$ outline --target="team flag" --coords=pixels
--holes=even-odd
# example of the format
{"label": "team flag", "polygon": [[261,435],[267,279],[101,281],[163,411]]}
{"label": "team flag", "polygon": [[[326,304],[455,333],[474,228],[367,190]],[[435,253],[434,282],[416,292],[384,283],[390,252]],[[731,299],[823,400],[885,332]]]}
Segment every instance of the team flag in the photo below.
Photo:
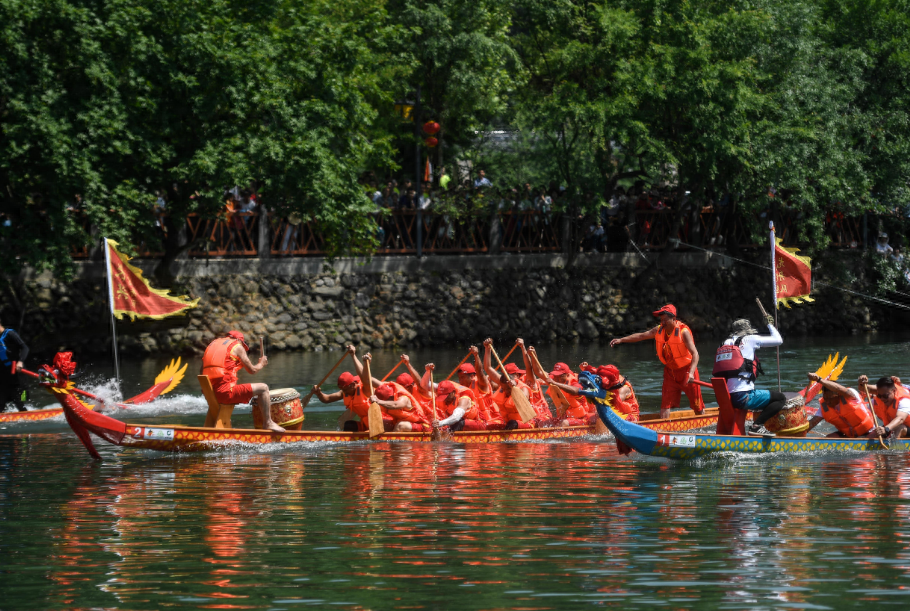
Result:
{"label": "team flag", "polygon": [[428,182],[432,181],[433,174],[434,170],[433,165],[430,160],[428,155],[425,165],[423,182]]}
{"label": "team flag", "polygon": [[815,301],[809,295],[811,291],[811,259],[796,254],[799,249],[781,247],[781,239],[777,238],[775,248],[776,294],[778,303],[790,309],[790,303],[799,303]]}
{"label": "team flag", "polygon": [[196,307],[199,300],[190,300],[186,297],[176,297],[169,295],[167,291],[152,288],[142,274],[140,269],[128,263],[131,258],[117,250],[118,243],[105,238],[106,259],[112,315],[121,320],[125,314],[132,319],[139,318],[148,318],[159,319],[184,313],[188,309]]}

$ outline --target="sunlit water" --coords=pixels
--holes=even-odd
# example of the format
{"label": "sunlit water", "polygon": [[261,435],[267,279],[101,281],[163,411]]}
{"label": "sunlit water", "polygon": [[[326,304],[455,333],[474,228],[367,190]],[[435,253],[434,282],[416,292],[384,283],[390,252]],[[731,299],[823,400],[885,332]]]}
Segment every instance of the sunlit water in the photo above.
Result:
{"label": "sunlit water", "polygon": [[[373,443],[271,449],[236,447],[203,454],[177,456],[117,448],[97,442],[105,461],[93,463],[63,421],[5,425],[0,440],[0,608],[235,609],[295,609],[304,606],[376,609],[555,609],[603,607],[730,609],[776,608],[829,609],[910,605],[910,458],[900,453],[865,455],[824,454],[748,457],[728,455],[692,462],[617,456],[612,441],[604,439],[484,445]],[[843,381],[852,382],[860,374],[910,376],[907,366],[908,342],[880,338],[789,342],[781,354],[785,389],[796,390],[831,351],[850,355]],[[634,382],[646,412],[658,409],[661,379],[651,343],[635,346],[539,347],[542,363],[614,362]],[[132,421],[201,424],[206,407],[195,387],[195,360],[183,385],[172,396],[118,415]],[[309,389],[341,354],[278,355],[259,377],[274,387]],[[166,360],[123,365],[123,394],[129,396],[147,388]],[[103,394],[115,392],[104,363],[83,363],[80,385]],[[339,408],[312,402],[305,428],[332,428]],[[452,350],[415,353],[414,362],[435,361],[445,376],[464,353]],[[376,353],[374,371],[383,374],[397,362],[397,353]],[[773,350],[767,352],[765,385],[777,384]],[[715,345],[700,342],[703,362],[710,362]],[[237,424],[249,418],[249,409],[238,408]],[[50,404],[36,391],[34,405]]]}

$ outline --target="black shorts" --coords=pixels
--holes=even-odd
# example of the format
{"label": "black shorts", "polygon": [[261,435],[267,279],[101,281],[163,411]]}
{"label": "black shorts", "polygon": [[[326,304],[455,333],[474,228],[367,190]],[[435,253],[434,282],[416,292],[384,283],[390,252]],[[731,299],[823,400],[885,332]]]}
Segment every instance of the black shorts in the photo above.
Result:
{"label": "black shorts", "polygon": [[20,400],[21,393],[18,374],[11,374],[10,368],[0,366],[0,409],[3,409],[8,403]]}

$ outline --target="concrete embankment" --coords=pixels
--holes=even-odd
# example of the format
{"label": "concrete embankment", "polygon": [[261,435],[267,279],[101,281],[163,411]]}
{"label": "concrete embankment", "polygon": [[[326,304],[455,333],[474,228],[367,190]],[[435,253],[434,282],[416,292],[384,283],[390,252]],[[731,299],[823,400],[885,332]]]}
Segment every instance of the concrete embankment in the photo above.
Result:
{"label": "concrete embankment", "polygon": [[[234,327],[256,336],[267,336],[271,350],[335,350],[351,342],[363,348],[466,344],[491,336],[504,341],[520,336],[532,342],[606,341],[612,337],[644,330],[655,323],[651,312],[664,303],[672,302],[699,337],[724,336],[734,318],[749,317],[757,321],[756,295],[770,308],[770,272],[714,255],[669,253],[648,255],[647,261],[637,254],[579,255],[570,262],[562,255],[437,256],[420,259],[412,257],[325,261],[309,259],[184,260],[174,264],[179,286],[174,292],[200,298],[199,307],[185,316],[159,321],[117,323],[124,355],[200,353],[214,336]],[[42,353],[64,348],[80,353],[109,351],[110,333],[103,265],[90,262],[79,265],[75,279],[63,284],[48,274],[23,274],[3,296],[4,324],[18,329]],[[785,310],[781,317],[782,332],[794,335],[875,332],[893,322],[896,311],[836,290],[824,289],[815,292],[816,304]],[[816,280],[862,262],[856,253],[841,253],[815,267]],[[149,275],[154,262],[137,262]],[[850,287],[861,290],[861,278]]]}

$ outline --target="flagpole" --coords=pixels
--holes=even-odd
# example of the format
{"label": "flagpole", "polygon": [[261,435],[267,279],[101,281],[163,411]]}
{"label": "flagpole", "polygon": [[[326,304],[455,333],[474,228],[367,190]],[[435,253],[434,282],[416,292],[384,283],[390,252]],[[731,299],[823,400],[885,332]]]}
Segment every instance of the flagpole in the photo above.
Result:
{"label": "flagpole", "polygon": [[[774,224],[772,220],[769,222],[770,234],[771,256],[772,282],[772,302],[775,310],[774,319],[774,323],[779,333],[778,314],[778,298],[776,266],[776,245]],[[781,380],[780,357],[780,347],[779,344],[776,348],[778,383],[778,391],[780,392],[782,387]]]}
{"label": "flagpole", "polygon": [[114,313],[114,296],[111,271],[110,249],[107,238],[104,238],[104,244],[106,267],[106,274],[108,286],[108,291],[110,310],[110,316],[112,331],[112,337],[115,371],[118,391],[120,388],[120,381],[119,362],[117,342],[115,318]]}

